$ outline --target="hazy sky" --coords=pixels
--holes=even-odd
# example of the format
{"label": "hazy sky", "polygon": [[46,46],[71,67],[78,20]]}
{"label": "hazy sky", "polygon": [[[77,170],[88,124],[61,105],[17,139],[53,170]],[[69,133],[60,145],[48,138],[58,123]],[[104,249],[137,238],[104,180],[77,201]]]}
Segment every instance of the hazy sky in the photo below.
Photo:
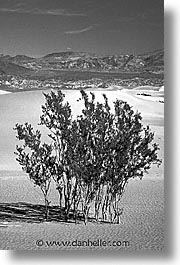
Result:
{"label": "hazy sky", "polygon": [[15,55],[20,54],[39,56],[58,51],[65,51],[69,50],[93,52],[101,54],[134,53],[140,53],[157,49],[163,48],[163,40],[164,34],[163,30],[164,20],[163,13],[164,5],[163,0],[0,0],[0,53]]}

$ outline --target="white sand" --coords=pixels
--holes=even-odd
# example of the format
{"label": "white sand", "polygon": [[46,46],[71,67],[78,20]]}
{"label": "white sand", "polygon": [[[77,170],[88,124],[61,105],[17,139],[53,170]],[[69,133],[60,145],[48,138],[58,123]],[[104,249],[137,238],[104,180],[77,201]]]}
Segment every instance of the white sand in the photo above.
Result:
{"label": "white sand", "polygon": [[143,90],[155,91],[159,91],[159,87],[158,87],[147,85],[143,86],[138,86],[133,89],[134,90],[138,90],[145,91]]}
{"label": "white sand", "polygon": [[[104,249],[120,251],[121,250],[154,250],[159,251],[164,248],[164,191],[163,180],[158,178],[154,179],[148,178],[144,178],[144,180],[132,180],[128,185],[121,203],[124,210],[121,220],[122,220],[122,224],[118,225],[106,224],[98,224],[90,223],[86,226],[82,223],[75,225],[76,224],[46,222],[39,224],[31,224],[15,222],[0,222],[0,249],[23,249],[30,250],[49,249],[60,250],[65,249],[72,250],[100,250]],[[0,177],[0,201],[7,202],[25,202],[43,204],[43,196],[38,188],[34,188],[27,178],[20,177],[19,180],[13,179],[2,182]],[[122,248],[109,246],[104,248],[96,247],[84,247],[84,248],[56,246],[50,247],[44,246],[40,248],[36,246],[36,241],[38,239],[51,241],[84,240],[89,240],[93,241],[99,239],[113,242],[114,241],[121,241],[128,240],[131,246]],[[57,192],[55,193],[51,193],[50,199],[53,204],[57,204],[58,200]]]}
{"label": "white sand", "polygon": [[[98,225],[90,223],[86,226],[83,224],[64,224],[50,223],[36,224],[14,223],[13,225],[8,223],[0,223],[0,249],[24,249],[29,250],[50,249],[59,250],[63,247],[46,247],[38,248],[36,245],[36,240],[41,239],[45,241],[48,240],[94,240],[101,239],[110,241],[127,240],[130,242],[130,246],[127,250],[162,250],[164,247],[164,170],[163,164],[158,168],[154,166],[144,178],[144,180],[134,180],[130,181],[122,201],[122,206],[124,206],[124,213],[122,217],[123,225]],[[15,134],[12,129],[16,123],[23,123],[27,121],[31,123],[36,127],[41,113],[41,105],[45,102],[41,91],[34,91],[30,92],[22,92],[0,96],[0,153],[1,161],[0,170],[12,170],[20,169],[13,153],[18,142],[15,139]],[[150,126],[155,133],[155,141],[160,144],[159,157],[164,159],[164,104],[155,101],[137,97],[138,90],[124,90],[114,89],[93,91],[98,101],[103,101],[102,93],[105,93],[109,99],[110,106],[113,107],[113,102],[117,98],[126,101],[132,106],[134,110],[139,110],[142,114],[144,124],[150,124]],[[29,181],[27,177],[17,177],[13,178],[10,174],[8,179],[3,173],[3,179],[0,175],[0,202],[15,202],[44,203],[42,195],[39,189],[34,187]],[[80,96],[80,92],[73,90],[62,91],[72,106],[73,115],[81,114],[82,102],[77,100]],[[57,194],[51,192],[50,197],[52,204],[57,204],[58,198]],[[124,248],[118,248],[108,247],[108,249],[115,250],[125,250]],[[98,248],[83,248],[86,250],[101,250]],[[77,250],[77,248],[70,247],[69,249]],[[47,132],[43,128],[42,132]]]}
{"label": "white sand", "polygon": [[[42,133],[47,133],[46,129],[41,127],[37,126],[41,112],[41,105],[44,104],[44,98],[41,91],[32,91],[28,92],[22,92],[7,94],[0,98],[0,155],[1,159],[0,170],[17,170],[21,168],[16,161],[14,153],[16,144],[19,142],[15,138],[15,132],[12,130],[16,123],[23,123],[28,121],[35,127],[42,130]],[[108,97],[111,108],[113,108],[113,103],[116,99],[120,99],[128,102],[133,107],[134,111],[139,110],[142,115],[144,124],[155,125],[157,126],[156,129],[158,131],[159,126],[163,126],[164,122],[164,104],[158,102],[152,101],[142,98],[138,98],[133,90],[126,89],[120,90],[105,90],[92,91],[96,97],[96,101],[102,101],[103,99],[102,93],[105,93]],[[83,106],[82,101],[77,102],[77,100],[80,96],[80,91],[76,90],[64,90],[63,92],[65,95],[65,100],[69,101],[72,107],[72,111],[74,116],[80,114]]]}
{"label": "white sand", "polygon": [[10,94],[11,92],[3,90],[0,90],[0,95]]}
{"label": "white sand", "polygon": [[164,86],[160,87],[159,91],[163,91],[164,93]]}

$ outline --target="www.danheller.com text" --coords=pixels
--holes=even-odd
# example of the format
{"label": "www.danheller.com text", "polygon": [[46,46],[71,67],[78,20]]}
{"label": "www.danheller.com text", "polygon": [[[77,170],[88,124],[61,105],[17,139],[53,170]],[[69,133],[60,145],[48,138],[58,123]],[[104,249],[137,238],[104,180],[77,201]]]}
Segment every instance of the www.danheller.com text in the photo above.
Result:
{"label": "www.danheller.com text", "polygon": [[56,247],[105,247],[109,246],[116,247],[128,247],[130,246],[130,242],[126,240],[120,241],[122,240],[116,241],[112,241],[108,240],[108,241],[102,239],[92,240],[89,239],[85,240],[80,240],[64,241],[54,241],[38,239],[35,244],[39,247],[43,247],[41,246],[47,247],[51,247],[55,246]]}

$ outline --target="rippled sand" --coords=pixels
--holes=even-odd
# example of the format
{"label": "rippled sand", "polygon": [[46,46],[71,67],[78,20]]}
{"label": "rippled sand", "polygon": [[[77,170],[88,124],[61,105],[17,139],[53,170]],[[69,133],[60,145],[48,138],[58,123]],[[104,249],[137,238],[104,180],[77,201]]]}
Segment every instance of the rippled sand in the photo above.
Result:
{"label": "rippled sand", "polygon": [[[15,223],[11,222],[7,223],[0,222],[0,249],[25,249],[29,250],[42,249],[87,249],[98,250],[103,249],[120,250],[162,250],[164,247],[164,187],[162,178],[155,179],[149,177],[141,181],[139,180],[132,180],[129,184],[122,200],[122,206],[125,208],[122,216],[122,224],[118,225],[106,224],[100,224],[90,223],[86,226],[82,223],[75,225],[76,224],[58,223],[49,223],[47,222],[39,224]],[[17,178],[0,179],[0,201],[9,202],[17,202],[21,201],[33,203],[43,203],[43,198],[39,189],[35,189],[26,177],[15,177]],[[45,241],[60,241],[88,240],[93,241],[99,239],[109,242],[118,241],[129,241],[130,246],[112,247],[114,246],[100,247],[72,247],[54,246],[48,247],[46,244],[40,248],[35,244],[38,239]],[[57,194],[51,194],[52,204],[57,202]]]}

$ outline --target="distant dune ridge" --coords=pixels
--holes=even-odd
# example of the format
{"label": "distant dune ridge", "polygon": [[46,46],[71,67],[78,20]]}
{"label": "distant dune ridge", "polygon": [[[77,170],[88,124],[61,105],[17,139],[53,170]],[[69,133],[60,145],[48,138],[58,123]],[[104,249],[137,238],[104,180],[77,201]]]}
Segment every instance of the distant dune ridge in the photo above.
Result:
{"label": "distant dune ridge", "polygon": [[132,89],[137,90],[147,90],[158,91],[161,89],[159,87],[151,86],[139,86]]}
{"label": "distant dune ridge", "polygon": [[164,92],[164,86],[163,86],[161,87],[160,87],[159,91]]}
{"label": "distant dune ridge", "polygon": [[11,92],[3,90],[0,90],[0,95],[3,95],[11,93]]}

